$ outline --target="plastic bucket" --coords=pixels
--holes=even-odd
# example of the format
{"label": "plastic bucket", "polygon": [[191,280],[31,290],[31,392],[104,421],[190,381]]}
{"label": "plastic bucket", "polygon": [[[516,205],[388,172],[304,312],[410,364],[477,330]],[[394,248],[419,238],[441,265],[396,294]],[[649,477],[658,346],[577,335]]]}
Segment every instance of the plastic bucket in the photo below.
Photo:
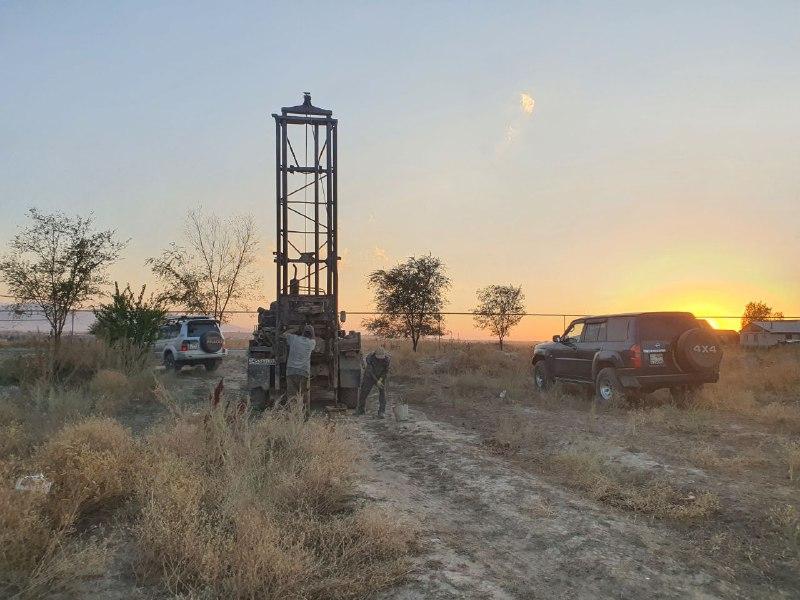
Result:
{"label": "plastic bucket", "polygon": [[408,404],[404,403],[394,404],[394,410],[395,416],[398,421],[405,421],[409,419],[409,409]]}

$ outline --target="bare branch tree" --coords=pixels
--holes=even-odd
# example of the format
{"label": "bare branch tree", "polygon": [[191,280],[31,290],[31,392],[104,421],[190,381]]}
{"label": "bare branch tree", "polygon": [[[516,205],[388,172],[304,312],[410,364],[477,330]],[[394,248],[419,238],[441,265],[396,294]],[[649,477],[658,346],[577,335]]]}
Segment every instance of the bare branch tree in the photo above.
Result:
{"label": "bare branch tree", "polygon": [[252,215],[232,217],[226,220],[194,210],[188,213],[185,229],[185,246],[173,243],[158,256],[146,261],[165,289],[159,295],[160,301],[180,306],[189,310],[208,314],[221,321],[226,321],[226,312],[233,306],[242,306],[242,300],[259,286],[260,278],[254,269],[257,256],[258,241],[255,220]]}
{"label": "bare branch tree", "polygon": [[479,304],[473,312],[476,325],[482,329],[487,329],[498,338],[501,351],[503,348],[504,340],[508,335],[513,327],[519,323],[525,310],[524,303],[525,298],[520,286],[490,285],[477,291]]}
{"label": "bare branch tree", "polygon": [[33,207],[29,212],[31,224],[15,236],[9,245],[11,250],[0,261],[0,275],[14,298],[13,310],[21,314],[29,312],[32,306],[40,309],[50,325],[52,338],[58,344],[70,311],[99,294],[103,285],[107,285],[106,268],[117,260],[120,252],[128,243],[115,240],[115,230],[95,232],[93,228],[93,217],[70,217],[62,213],[43,214]]}

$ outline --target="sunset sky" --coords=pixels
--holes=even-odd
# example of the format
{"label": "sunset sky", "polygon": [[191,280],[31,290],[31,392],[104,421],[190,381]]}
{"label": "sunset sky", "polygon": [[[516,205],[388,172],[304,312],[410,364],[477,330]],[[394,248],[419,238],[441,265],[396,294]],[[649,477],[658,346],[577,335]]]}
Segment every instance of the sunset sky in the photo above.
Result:
{"label": "sunset sky", "polygon": [[[410,256],[430,252],[444,259],[453,282],[448,310],[472,309],[477,288],[497,282],[523,285],[529,311],[583,313],[672,309],[708,315],[740,314],[746,301],[759,299],[790,316],[800,313],[800,2],[576,2],[368,3],[40,2],[8,1],[0,4],[0,246],[24,223],[27,207],[95,215],[100,226],[117,229],[131,244],[111,276],[135,286],[151,280],[143,261],[177,237],[186,211],[199,205],[219,214],[253,213],[262,218],[264,291],[250,306],[268,303],[274,293],[274,127],[269,113],[300,102],[302,91],[311,91],[315,105],[332,109],[340,124],[340,227],[342,307],[351,310],[372,308],[365,275]],[[516,340],[540,339],[561,331],[561,319],[526,319],[511,335]],[[447,320],[454,337],[481,338],[465,318]]]}

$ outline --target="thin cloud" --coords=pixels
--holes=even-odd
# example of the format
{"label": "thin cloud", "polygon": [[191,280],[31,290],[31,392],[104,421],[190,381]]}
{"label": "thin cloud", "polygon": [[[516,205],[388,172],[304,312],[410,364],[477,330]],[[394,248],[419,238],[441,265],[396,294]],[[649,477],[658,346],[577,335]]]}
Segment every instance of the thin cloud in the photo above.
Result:
{"label": "thin cloud", "polygon": [[384,263],[388,263],[389,259],[386,250],[377,246],[375,246],[373,250],[373,256],[379,260]]}
{"label": "thin cloud", "polygon": [[512,117],[506,123],[502,141],[499,141],[496,147],[496,154],[500,155],[507,151],[508,148],[517,143],[519,139],[523,136],[527,127],[527,121],[532,117],[535,106],[535,100],[528,92],[519,92],[518,99],[520,113],[515,111]]}
{"label": "thin cloud", "polygon": [[520,93],[520,105],[522,112],[528,115],[532,115],[534,110],[535,102],[532,96],[524,92]]}
{"label": "thin cloud", "polygon": [[509,124],[506,129],[505,137],[505,141],[510,143],[518,136],[519,130],[512,125]]}

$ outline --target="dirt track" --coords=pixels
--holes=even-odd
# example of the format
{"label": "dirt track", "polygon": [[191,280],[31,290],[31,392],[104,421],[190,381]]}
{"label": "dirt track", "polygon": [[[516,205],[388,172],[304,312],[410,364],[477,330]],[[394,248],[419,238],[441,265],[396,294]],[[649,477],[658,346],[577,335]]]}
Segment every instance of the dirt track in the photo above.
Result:
{"label": "dirt track", "polygon": [[408,518],[419,521],[429,545],[406,585],[385,594],[384,598],[642,598],[649,597],[682,598],[749,597],[701,570],[688,570],[676,556],[676,548],[667,531],[647,520],[614,515],[606,509],[552,486],[490,454],[475,435],[429,419],[420,411],[413,411],[409,425],[369,418],[361,422],[364,437],[371,454],[363,495],[385,503]]}

